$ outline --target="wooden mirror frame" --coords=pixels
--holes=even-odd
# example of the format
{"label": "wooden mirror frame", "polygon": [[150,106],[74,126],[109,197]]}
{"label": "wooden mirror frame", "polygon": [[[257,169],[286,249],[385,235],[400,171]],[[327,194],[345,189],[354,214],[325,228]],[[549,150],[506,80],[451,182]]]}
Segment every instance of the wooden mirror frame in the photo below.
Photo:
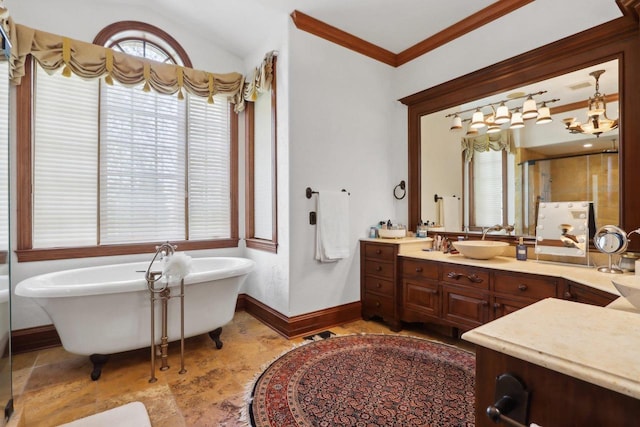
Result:
{"label": "wooden mirror frame", "polygon": [[[620,125],[620,225],[623,229],[628,230],[640,227],[640,198],[634,185],[640,181],[640,167],[636,164],[640,156],[640,121],[636,119],[640,111],[640,85],[632,83],[633,76],[640,76],[640,34],[637,14],[631,13],[640,7],[640,1],[634,0],[634,6],[629,6],[628,12],[622,6],[625,16],[601,25],[452,80],[401,99],[402,103],[408,106],[408,222],[410,229],[415,229],[421,217],[421,127],[420,118],[424,115],[444,110],[474,100],[547,79],[613,59],[619,59]],[[636,242],[635,250],[640,249],[640,242]]]}

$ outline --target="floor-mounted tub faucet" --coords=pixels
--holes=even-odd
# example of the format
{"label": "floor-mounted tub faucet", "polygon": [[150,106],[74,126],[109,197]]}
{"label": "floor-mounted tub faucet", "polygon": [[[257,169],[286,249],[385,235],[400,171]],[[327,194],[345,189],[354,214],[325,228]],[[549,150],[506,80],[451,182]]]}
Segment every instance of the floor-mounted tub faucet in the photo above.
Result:
{"label": "floor-mounted tub faucet", "polygon": [[[151,268],[156,259],[162,259],[174,254],[177,246],[170,244],[168,241],[156,247],[156,251],[146,271],[145,276],[150,294],[151,316],[150,320],[151,334],[151,376],[148,382],[152,383],[156,381],[155,372],[155,355],[156,351],[155,338],[155,300],[161,301],[161,327],[162,333],[159,351],[161,358],[161,371],[169,369],[168,362],[168,348],[167,313],[168,300],[171,298],[168,277],[164,286],[159,288],[155,288],[155,282],[159,280],[163,275],[163,271],[152,271]],[[182,374],[186,372],[184,368],[184,280],[181,280],[180,294],[173,296],[181,298],[181,311],[180,315],[181,327],[181,369],[178,373]]]}
{"label": "floor-mounted tub faucet", "polygon": [[[150,286],[156,281],[162,277],[162,271],[151,271],[152,266],[156,259],[160,256],[160,260],[167,256],[171,255],[175,253],[175,249],[177,249],[177,245],[172,245],[167,241],[156,247],[156,251],[154,256],[151,261],[145,274],[145,278]],[[149,290],[151,291],[151,287]]]}

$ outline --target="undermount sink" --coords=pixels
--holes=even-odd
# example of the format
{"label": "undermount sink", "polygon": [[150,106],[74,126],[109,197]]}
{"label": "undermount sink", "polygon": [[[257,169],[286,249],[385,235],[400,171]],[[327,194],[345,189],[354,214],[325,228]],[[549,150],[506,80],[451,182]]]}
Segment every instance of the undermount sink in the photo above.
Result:
{"label": "undermount sink", "polygon": [[453,241],[452,244],[461,254],[468,258],[486,260],[502,254],[509,244],[507,242],[497,241],[473,240],[466,240],[464,241]]}
{"label": "undermount sink", "polygon": [[636,308],[640,309],[640,276],[630,275],[632,276],[622,276],[612,279],[613,284],[623,297]]}

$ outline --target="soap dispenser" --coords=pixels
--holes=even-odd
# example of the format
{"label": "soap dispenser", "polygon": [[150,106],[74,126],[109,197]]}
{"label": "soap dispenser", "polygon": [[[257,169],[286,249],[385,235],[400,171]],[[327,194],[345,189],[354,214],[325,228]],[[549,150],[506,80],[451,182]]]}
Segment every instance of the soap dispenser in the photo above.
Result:
{"label": "soap dispenser", "polygon": [[523,237],[519,237],[519,242],[516,246],[516,259],[522,261],[526,261],[527,259],[527,249],[526,245],[524,245],[523,241]]}

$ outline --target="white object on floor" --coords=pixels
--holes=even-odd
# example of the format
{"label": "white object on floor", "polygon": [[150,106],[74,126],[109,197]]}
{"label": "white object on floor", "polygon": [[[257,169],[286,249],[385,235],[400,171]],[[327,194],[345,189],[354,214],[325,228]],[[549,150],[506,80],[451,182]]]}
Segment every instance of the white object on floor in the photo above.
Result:
{"label": "white object on floor", "polygon": [[106,411],[82,418],[72,422],[64,424],[58,427],[111,427],[115,426],[120,427],[151,427],[151,425],[146,408],[142,402],[132,402]]}

